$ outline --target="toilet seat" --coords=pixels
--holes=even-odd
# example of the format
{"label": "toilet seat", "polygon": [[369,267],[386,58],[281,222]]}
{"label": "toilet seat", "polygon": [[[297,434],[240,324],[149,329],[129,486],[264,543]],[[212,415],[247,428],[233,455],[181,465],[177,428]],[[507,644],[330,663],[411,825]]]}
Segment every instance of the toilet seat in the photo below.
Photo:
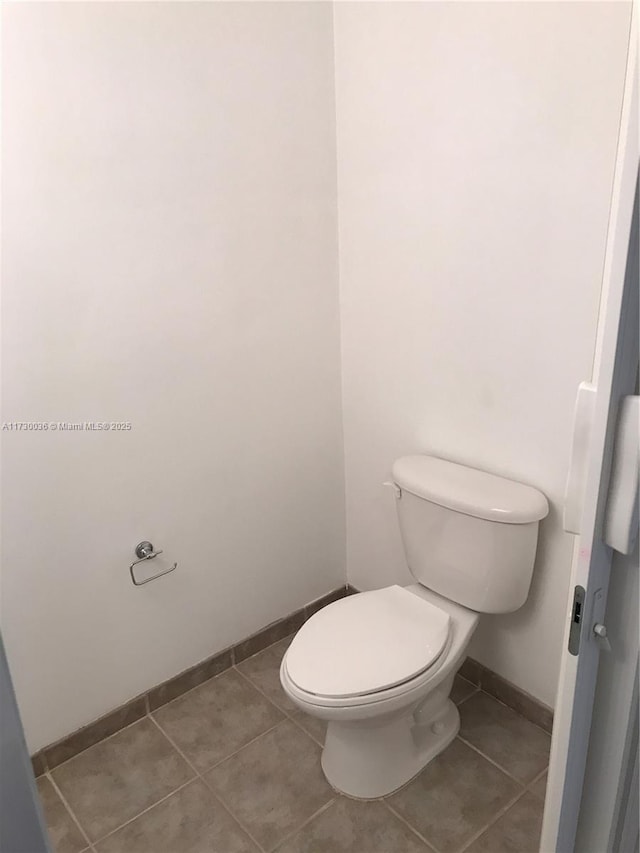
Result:
{"label": "toilet seat", "polygon": [[350,596],[325,607],[308,620],[295,637],[283,660],[290,683],[311,698],[337,700],[368,696],[396,687],[412,680],[434,666],[443,654],[450,634],[450,615],[436,605],[396,585],[382,589]]}

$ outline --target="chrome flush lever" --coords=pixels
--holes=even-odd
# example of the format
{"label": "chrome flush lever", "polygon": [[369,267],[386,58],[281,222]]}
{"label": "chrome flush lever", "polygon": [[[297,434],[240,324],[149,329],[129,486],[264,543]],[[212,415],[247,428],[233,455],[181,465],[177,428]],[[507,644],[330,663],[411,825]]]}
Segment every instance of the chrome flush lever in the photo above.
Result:
{"label": "chrome flush lever", "polygon": [[386,481],[381,484],[386,487],[390,487],[394,489],[395,498],[400,499],[402,496],[402,491],[400,487],[394,482],[390,481]]}

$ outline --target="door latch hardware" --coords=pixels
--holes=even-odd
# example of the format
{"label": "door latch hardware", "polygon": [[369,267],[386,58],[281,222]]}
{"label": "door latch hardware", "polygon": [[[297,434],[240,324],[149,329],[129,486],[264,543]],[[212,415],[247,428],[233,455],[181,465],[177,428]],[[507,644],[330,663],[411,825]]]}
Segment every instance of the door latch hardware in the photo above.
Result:
{"label": "door latch hardware", "polygon": [[585,596],[585,591],[583,587],[579,585],[575,587],[572,607],[568,646],[568,651],[574,656],[578,655],[580,642],[581,628],[584,608]]}
{"label": "door latch hardware", "polygon": [[602,650],[611,652],[611,645],[608,638],[608,634],[606,626],[601,623],[596,623],[593,628],[593,631],[596,641]]}

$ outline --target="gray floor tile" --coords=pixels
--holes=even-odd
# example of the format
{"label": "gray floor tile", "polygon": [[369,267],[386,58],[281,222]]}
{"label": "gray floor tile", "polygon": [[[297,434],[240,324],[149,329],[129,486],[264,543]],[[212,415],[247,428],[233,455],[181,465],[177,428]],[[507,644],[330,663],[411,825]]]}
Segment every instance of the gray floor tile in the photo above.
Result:
{"label": "gray floor tile", "polygon": [[52,847],[55,853],[78,853],[87,847],[87,843],[72,817],[48,778],[42,776],[37,779],[37,786]]}
{"label": "gray floor tile", "polygon": [[318,718],[307,714],[299,710],[296,714],[292,715],[292,719],[306,731],[319,745],[323,746],[325,741],[327,726],[327,721]]}
{"label": "gray floor tile", "polygon": [[97,853],[258,853],[258,849],[201,780],[196,780],[150,809],[96,846]]}
{"label": "gray floor tile", "polygon": [[293,711],[296,707],[286,695],[281,687],[279,672],[282,658],[293,637],[287,637],[237,665],[237,669],[262,691],[269,699],[285,711]]}
{"label": "gray floor tile", "polygon": [[367,803],[341,798],[309,823],[298,833],[277,849],[277,853],[430,853],[430,849],[379,801]]}
{"label": "gray floor tile", "polygon": [[468,681],[460,675],[456,675],[450,696],[451,700],[455,703],[458,704],[472,695],[478,689],[475,685]]}
{"label": "gray floor tile", "polygon": [[320,765],[320,748],[291,721],[287,720],[230,758],[215,767],[206,777],[240,822],[263,847],[270,850],[333,798],[334,794],[324,777]]}
{"label": "gray floor tile", "polygon": [[144,717],[146,713],[146,704],[144,696],[138,696],[120,707],[90,723],[53,745],[44,750],[46,763],[50,770],[123,729],[127,726]]}
{"label": "gray floor tile", "polygon": [[549,758],[550,736],[542,730],[483,692],[479,692],[460,705],[461,725],[460,736],[470,743],[523,783],[529,782],[547,766]]}
{"label": "gray floor tile", "polygon": [[419,776],[397,793],[388,798],[388,803],[442,853],[452,853],[456,851],[495,816],[522,788],[467,745],[456,739],[447,749],[433,760]]}
{"label": "gray floor tile", "polygon": [[205,771],[283,719],[284,715],[269,701],[241,676],[233,670],[229,670],[152,713],[158,723],[200,772]]}
{"label": "gray floor tile", "polygon": [[543,813],[543,804],[538,798],[527,792],[492,826],[484,833],[469,847],[465,853],[538,853]]}
{"label": "gray floor tile", "polygon": [[553,709],[524,692],[507,680],[485,668],[482,674],[482,690],[542,729],[550,735],[553,727]]}
{"label": "gray floor tile", "polygon": [[108,739],[92,747],[53,770],[52,775],[81,825],[91,840],[97,840],[180,786],[194,776],[192,771],[151,720],[143,719]]}
{"label": "gray floor tile", "polygon": [[532,784],[530,788],[531,792],[543,801],[544,801],[546,796],[547,778],[547,773],[545,772],[536,782]]}

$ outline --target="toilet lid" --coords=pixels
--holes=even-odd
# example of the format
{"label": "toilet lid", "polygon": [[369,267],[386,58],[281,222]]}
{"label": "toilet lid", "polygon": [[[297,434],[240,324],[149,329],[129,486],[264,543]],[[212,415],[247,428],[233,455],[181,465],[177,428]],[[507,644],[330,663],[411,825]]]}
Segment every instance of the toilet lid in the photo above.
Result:
{"label": "toilet lid", "polygon": [[347,697],[368,694],[395,686],[411,679],[429,667],[443,651],[449,632],[450,616],[441,609],[399,586],[395,585],[383,589],[349,596],[325,607],[309,619],[298,632],[286,654],[286,670],[291,679],[302,691],[326,697]]}

